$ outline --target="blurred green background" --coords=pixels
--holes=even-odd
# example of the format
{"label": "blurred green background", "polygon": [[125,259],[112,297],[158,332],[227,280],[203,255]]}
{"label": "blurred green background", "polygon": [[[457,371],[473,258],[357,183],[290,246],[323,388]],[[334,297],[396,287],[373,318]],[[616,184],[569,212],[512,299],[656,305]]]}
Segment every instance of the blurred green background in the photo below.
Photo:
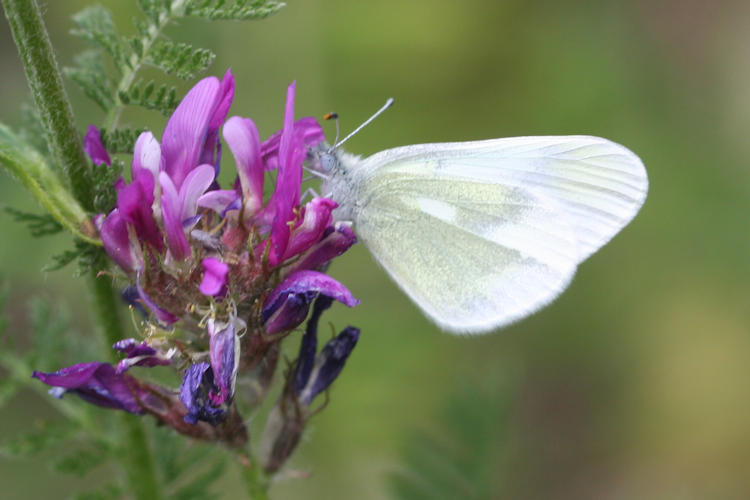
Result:
{"label": "blurred green background", "polygon": [[[292,79],[298,80],[297,117],[338,111],[344,132],[351,129],[393,95],[397,105],[347,144],[347,150],[365,155],[403,144],[543,134],[593,134],[621,142],[641,156],[650,174],[650,194],[642,211],[623,232],[582,266],[570,289],[550,307],[528,319],[492,335],[464,339],[440,332],[401,294],[360,245],[338,260],[331,271],[363,301],[354,311],[338,306],[328,318],[340,327],[350,323],[362,327],[362,338],[333,392],[329,407],[314,419],[291,468],[311,477],[282,481],[271,490],[274,498],[360,499],[453,497],[450,489],[429,476],[449,482],[465,474],[461,498],[656,499],[750,498],[750,172],[750,150],[750,3],[657,0],[611,1],[432,0],[360,2],[338,0],[292,1],[280,13],[265,21],[241,24],[193,21],[170,27],[172,37],[212,48],[219,55],[209,73],[221,75],[230,65],[239,84],[231,113],[253,117],[264,137],[280,127],[285,89]],[[12,285],[10,311],[13,336],[24,337],[23,314],[30,296],[41,295],[61,300],[71,309],[77,331],[87,332],[84,290],[70,268],[44,275],[40,270],[52,254],[66,247],[67,237],[34,240],[3,212],[0,216],[0,272]],[[2,498],[61,498],[81,483],[56,475],[45,462],[0,460]],[[0,23],[0,120],[15,127],[21,121],[19,105],[28,95],[25,81],[6,23]],[[84,45],[69,34],[71,16],[89,2],[70,0],[46,2],[46,18],[61,64],[68,65]],[[24,430],[36,419],[55,416],[45,401],[29,392],[0,411],[0,436]],[[0,173],[0,203],[32,211],[36,206],[18,184]],[[96,108],[70,85],[80,129],[103,118]],[[108,1],[120,31],[130,31],[135,1]],[[165,121],[158,115],[131,115],[125,121],[152,126],[159,137]],[[238,498],[242,493],[233,470],[221,486],[221,498]]]}

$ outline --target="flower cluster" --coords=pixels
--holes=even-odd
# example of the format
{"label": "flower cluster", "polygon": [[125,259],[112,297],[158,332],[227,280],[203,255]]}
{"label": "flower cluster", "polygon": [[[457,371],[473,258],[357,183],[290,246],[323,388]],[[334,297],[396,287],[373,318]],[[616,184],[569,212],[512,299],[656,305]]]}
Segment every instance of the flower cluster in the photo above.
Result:
{"label": "flower cluster", "polygon": [[[304,321],[315,302],[297,360],[286,373],[286,388],[266,427],[267,468],[274,471],[290,454],[309,415],[310,403],[335,380],[358,339],[359,331],[349,326],[317,352],[317,324],[323,311],[335,300],[351,307],[359,303],[344,285],[320,271],[357,241],[347,222],[333,222],[334,200],[315,196],[305,202],[301,190],[304,164],[319,161],[317,152],[325,137],[315,118],[294,119],[295,83],[288,88],[282,129],[263,142],[252,119],[227,115],[234,96],[234,78],[229,70],[221,80],[211,76],[200,81],[188,92],[167,123],[160,143],[151,132],[142,132],[134,146],[130,184],[121,179],[116,182],[117,204],[109,213],[94,217],[105,250],[129,285],[124,296],[145,314],[140,340],[125,339],[113,347],[126,356],[116,366],[99,362],[78,364],[54,373],[33,373],[43,382],[53,386],[52,394],[73,393],[94,404],[138,414],[150,413],[182,433],[240,447],[248,437],[234,401],[239,396],[251,407],[261,402],[275,373],[282,339]],[[151,367],[168,364],[181,372],[182,384],[179,390],[156,386],[128,374],[133,366]],[[234,158],[238,175],[229,189],[221,189],[217,180],[222,153],[221,133]],[[112,164],[96,127],[90,127],[83,144],[93,163]],[[265,181],[275,170],[275,186],[264,196]]]}

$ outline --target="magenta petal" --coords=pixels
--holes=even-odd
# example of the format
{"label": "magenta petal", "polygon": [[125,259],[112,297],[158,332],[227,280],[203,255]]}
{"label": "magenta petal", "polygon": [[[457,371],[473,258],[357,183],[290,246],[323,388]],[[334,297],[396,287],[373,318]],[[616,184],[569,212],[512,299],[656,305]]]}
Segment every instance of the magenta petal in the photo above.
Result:
{"label": "magenta petal", "polygon": [[197,201],[201,195],[203,195],[212,183],[215,177],[215,171],[211,165],[204,164],[191,171],[185,179],[179,193],[179,201],[181,208],[181,217],[182,221],[195,216],[197,212]]}
{"label": "magenta petal", "polygon": [[246,213],[253,214],[261,208],[263,200],[263,191],[264,169],[260,154],[260,141],[257,128],[252,120],[235,116],[228,119],[223,129],[223,136],[234,156],[245,204]]}
{"label": "magenta petal", "polygon": [[274,333],[294,328],[303,321],[313,300],[320,294],[330,297],[350,307],[356,306],[359,302],[344,285],[327,275],[316,271],[298,271],[284,280],[271,294],[266,300],[263,307],[261,316],[267,333]]}
{"label": "magenta petal", "polygon": [[118,209],[115,209],[108,214],[101,225],[100,232],[104,248],[107,253],[121,268],[127,272],[133,272],[139,269],[143,266],[143,261],[140,254],[131,242],[126,220],[119,213]]}
{"label": "magenta petal", "polygon": [[240,197],[235,190],[213,190],[215,191],[210,191],[200,196],[196,203],[198,207],[208,208],[218,213],[223,215],[225,211],[229,208],[231,204],[240,198]]}
{"label": "magenta petal", "polygon": [[291,258],[308,249],[314,244],[318,242],[326,228],[330,225],[332,220],[331,213],[339,204],[327,198],[316,197],[304,206],[302,220],[300,224],[292,230],[287,248],[284,255],[284,260]]}
{"label": "magenta petal", "polygon": [[185,178],[198,163],[203,149],[210,121],[214,116],[221,85],[217,77],[208,77],[198,82],[187,94],[178,106],[166,125],[162,140],[161,150],[164,161],[164,170],[170,177],[176,189],[180,188]]}
{"label": "magenta petal", "polygon": [[[298,141],[302,142],[306,148],[312,147],[325,140],[322,128],[314,117],[305,117],[298,120],[294,123],[294,131]],[[278,168],[279,146],[282,131],[280,130],[273,134],[265,141],[261,144],[261,153],[266,170],[272,170]]]}
{"label": "magenta petal", "polygon": [[94,165],[105,164],[111,167],[111,160],[102,142],[100,130],[93,125],[90,125],[84,138],[84,149]]}
{"label": "magenta petal", "polygon": [[168,246],[170,253],[175,260],[183,260],[192,254],[182,224],[182,208],[180,204],[180,199],[175,187],[170,178],[166,173],[162,172],[159,175],[159,180],[162,190],[162,198],[161,202],[162,210],[162,218]]}
{"label": "magenta petal", "polygon": [[133,179],[137,178],[143,169],[150,171],[154,179],[156,179],[161,169],[161,148],[159,143],[151,132],[142,132],[139,136],[135,144],[134,149],[133,160],[131,166],[131,173]]}
{"label": "magenta petal", "polygon": [[163,243],[161,233],[153,217],[152,208],[154,197],[154,179],[151,172],[146,169],[141,169],[131,184],[124,187],[118,192],[117,203],[121,216],[132,225],[139,239],[147,242],[159,252],[163,251]]}
{"label": "magenta petal", "polygon": [[226,290],[227,278],[229,270],[229,265],[214,257],[207,257],[202,260],[202,265],[204,272],[204,276],[199,288],[200,292],[207,296],[217,297],[224,294]]}
{"label": "magenta petal", "polygon": [[288,269],[289,274],[299,270],[312,269],[316,269],[338,256],[342,254],[350,247],[357,242],[357,238],[351,228],[344,222],[338,222],[333,226],[329,226],[324,232],[320,240],[298,258]]}

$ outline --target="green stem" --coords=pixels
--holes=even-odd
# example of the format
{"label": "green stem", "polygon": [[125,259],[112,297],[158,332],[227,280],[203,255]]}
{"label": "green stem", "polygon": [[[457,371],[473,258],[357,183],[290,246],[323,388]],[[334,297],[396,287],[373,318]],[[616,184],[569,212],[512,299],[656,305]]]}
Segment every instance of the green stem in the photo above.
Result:
{"label": "green stem", "polygon": [[241,474],[245,484],[248,497],[251,500],[269,500],[268,492],[269,482],[267,475],[262,470],[259,464],[255,461],[251,461],[250,465],[241,465]]}
{"label": "green stem", "polygon": [[[141,500],[157,500],[163,498],[163,493],[155,471],[155,465],[143,424],[139,417],[123,413],[121,416],[119,461],[127,476],[127,483],[136,499]],[[92,309],[96,328],[110,361],[115,361],[116,357],[112,348],[113,344],[125,337],[118,311],[117,298],[108,278],[104,276],[97,276],[97,271],[92,271],[88,278]]]}
{"label": "green stem", "polygon": [[32,97],[40,115],[54,159],[59,165],[77,201],[87,210],[93,210],[93,185],[86,157],[74,119],[72,110],[64,88],[62,79],[48,34],[42,18],[41,12],[36,0],[1,0],[31,88]]}

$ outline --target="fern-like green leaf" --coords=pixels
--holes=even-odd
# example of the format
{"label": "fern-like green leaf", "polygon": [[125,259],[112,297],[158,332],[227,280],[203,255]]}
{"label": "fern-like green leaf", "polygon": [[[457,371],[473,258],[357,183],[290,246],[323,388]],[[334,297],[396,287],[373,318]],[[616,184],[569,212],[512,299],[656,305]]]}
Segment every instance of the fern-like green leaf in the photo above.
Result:
{"label": "fern-like green leaf", "polygon": [[95,5],[85,9],[73,16],[73,20],[77,26],[70,32],[74,35],[86,41],[95,47],[103,50],[109,54],[113,59],[118,69],[122,71],[129,63],[127,45],[123,44],[116,31],[111,12],[107,9],[99,5]]}
{"label": "fern-like green leaf", "polygon": [[103,70],[105,63],[100,50],[89,50],[77,55],[74,59],[74,66],[64,68],[64,73],[73,81],[77,84],[85,95],[97,103],[104,111],[108,111],[114,104],[114,83],[109,76],[107,72]]}
{"label": "fern-like green leaf", "polygon": [[94,197],[93,204],[94,208],[97,213],[107,213],[116,205],[117,195],[114,186],[116,180],[120,178],[124,169],[124,164],[118,159],[114,159],[111,166],[105,164],[93,165],[91,173],[92,173],[94,188]]}
{"label": "fern-like green leaf", "polygon": [[110,154],[133,154],[135,143],[138,137],[146,129],[140,128],[133,128],[125,127],[120,129],[110,130],[102,129],[101,132],[102,141],[105,148]]}
{"label": "fern-like green leaf", "polygon": [[270,0],[257,0],[253,1],[245,0],[194,0],[187,3],[186,10],[186,15],[213,20],[234,20],[239,21],[261,19],[266,17],[280,10],[285,4],[281,2]]}
{"label": "fern-like green leaf", "polygon": [[162,69],[166,74],[175,74],[179,79],[188,80],[194,78],[195,75],[203,73],[210,65],[215,58],[215,54],[208,49],[198,48],[186,43],[178,43],[165,39],[161,39],[156,42],[147,58],[147,62]]}
{"label": "fern-like green leaf", "polygon": [[104,255],[102,250],[98,247],[79,240],[75,240],[73,249],[67,250],[57,255],[52,256],[52,262],[42,268],[42,272],[50,272],[60,270],[76,260],[78,261],[78,269],[73,275],[78,277],[86,274],[90,269],[94,268],[98,260]]}
{"label": "fern-like green leaf", "polygon": [[33,237],[40,237],[55,234],[62,231],[63,227],[49,214],[34,214],[15,209],[11,207],[5,207],[5,211],[11,215],[16,222],[25,223]]}
{"label": "fern-like green leaf", "polygon": [[125,104],[137,105],[149,109],[158,111],[166,116],[171,115],[178,103],[177,99],[176,88],[165,84],[156,87],[155,81],[144,82],[141,80],[131,86],[130,91],[126,93],[122,91],[119,95],[121,101]]}

